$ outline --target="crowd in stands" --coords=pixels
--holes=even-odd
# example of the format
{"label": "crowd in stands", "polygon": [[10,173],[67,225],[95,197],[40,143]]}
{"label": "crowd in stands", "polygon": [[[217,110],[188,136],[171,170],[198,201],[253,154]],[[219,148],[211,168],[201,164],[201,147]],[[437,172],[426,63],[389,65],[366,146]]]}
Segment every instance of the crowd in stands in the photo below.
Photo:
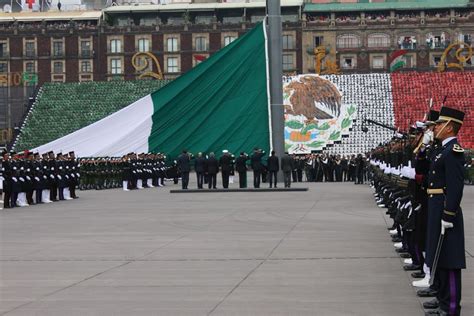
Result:
{"label": "crowd in stands", "polygon": [[450,13],[449,11],[437,12],[431,12],[427,11],[426,13],[425,11],[425,17],[428,18],[446,18],[450,17]]}
{"label": "crowd in stands", "polygon": [[70,20],[72,21],[67,21],[33,22],[29,23],[21,22],[12,22],[0,24],[0,30],[12,30],[17,29],[21,31],[24,30],[34,30],[41,29],[45,28],[53,30],[66,30],[72,28],[83,30],[93,30],[97,28],[96,23],[91,21],[84,21],[80,22]]}
{"label": "crowd in stands", "polygon": [[308,14],[307,16],[307,20],[310,22],[325,22],[330,20],[330,16],[328,15],[323,14],[319,15],[312,15]]}
{"label": "crowd in stands", "polygon": [[466,11],[455,11],[455,17],[468,18],[471,13],[472,12]]}
{"label": "crowd in stands", "polygon": [[387,19],[387,15],[383,13],[366,13],[365,16],[366,19],[369,20],[385,20]]}
{"label": "crowd in stands", "polygon": [[410,13],[397,13],[396,16],[398,19],[415,19],[419,17],[419,14],[418,14],[414,12]]}
{"label": "crowd in stands", "polygon": [[353,21],[357,21],[359,17],[359,15],[357,14],[349,14],[345,15],[341,15],[336,18],[337,23],[338,22]]}

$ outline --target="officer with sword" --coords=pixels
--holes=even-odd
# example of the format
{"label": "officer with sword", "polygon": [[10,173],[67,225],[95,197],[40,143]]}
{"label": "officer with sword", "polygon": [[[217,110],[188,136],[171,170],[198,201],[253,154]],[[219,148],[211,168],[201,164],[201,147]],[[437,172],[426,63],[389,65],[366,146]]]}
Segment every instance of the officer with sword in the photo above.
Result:
{"label": "officer with sword", "polygon": [[427,312],[426,315],[460,315],[461,289],[461,270],[466,268],[464,230],[462,210],[460,206],[463,193],[464,178],[463,174],[464,150],[457,141],[457,136],[464,120],[464,113],[452,108],[442,107],[434,131],[434,137],[442,143],[442,148],[433,159],[428,176],[428,220],[426,248],[427,252],[426,260],[432,271],[431,276],[437,278],[439,282],[439,288],[436,299],[439,305],[438,309]]}

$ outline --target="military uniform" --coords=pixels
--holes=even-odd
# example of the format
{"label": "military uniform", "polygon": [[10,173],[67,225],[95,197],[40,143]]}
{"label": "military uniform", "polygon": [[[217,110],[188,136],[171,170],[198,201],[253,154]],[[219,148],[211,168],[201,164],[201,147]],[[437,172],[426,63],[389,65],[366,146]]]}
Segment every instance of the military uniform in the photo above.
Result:
{"label": "military uniform", "polygon": [[239,157],[237,157],[235,164],[236,171],[238,172],[239,176],[239,188],[246,188],[247,186],[247,164],[248,156],[245,152],[241,152]]}
{"label": "military uniform", "polygon": [[[460,206],[462,198],[464,182],[464,150],[457,141],[456,137],[450,137],[443,140],[440,152],[436,154],[431,164],[428,177],[428,187],[427,192],[429,197],[428,204],[427,256],[426,260],[429,267],[433,267],[437,247],[442,227],[446,228],[444,239],[440,253],[436,274],[439,279],[439,285],[438,298],[440,310],[430,314],[460,315],[461,287],[461,270],[466,268],[464,229],[462,210]],[[446,124],[451,121],[462,125],[464,113],[451,108],[443,107],[440,112],[438,124]]]}

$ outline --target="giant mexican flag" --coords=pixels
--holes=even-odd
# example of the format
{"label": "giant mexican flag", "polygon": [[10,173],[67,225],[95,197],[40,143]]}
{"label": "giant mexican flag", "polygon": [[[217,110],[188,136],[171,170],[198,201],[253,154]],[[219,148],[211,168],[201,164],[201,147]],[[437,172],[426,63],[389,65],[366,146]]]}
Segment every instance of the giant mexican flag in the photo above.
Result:
{"label": "giant mexican flag", "polygon": [[266,37],[263,23],[259,23],[255,28],[216,53],[193,69],[159,90],[139,100],[117,112],[101,120],[54,141],[33,149],[42,153],[50,151],[61,152],[75,151],[78,156],[120,156],[130,152],[164,152],[174,157],[184,148],[192,152],[201,152],[220,151],[226,149],[232,152],[245,151],[250,152],[255,146],[266,150],[270,148],[269,98],[267,86]]}

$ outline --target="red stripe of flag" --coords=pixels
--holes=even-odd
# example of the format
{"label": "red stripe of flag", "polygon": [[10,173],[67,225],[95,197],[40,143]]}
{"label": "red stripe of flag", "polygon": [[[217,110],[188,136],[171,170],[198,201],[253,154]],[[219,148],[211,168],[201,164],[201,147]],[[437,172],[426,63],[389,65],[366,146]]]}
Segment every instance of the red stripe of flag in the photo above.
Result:
{"label": "red stripe of flag", "polygon": [[391,62],[400,56],[404,55],[409,52],[406,50],[400,50],[393,52],[391,56]]}

